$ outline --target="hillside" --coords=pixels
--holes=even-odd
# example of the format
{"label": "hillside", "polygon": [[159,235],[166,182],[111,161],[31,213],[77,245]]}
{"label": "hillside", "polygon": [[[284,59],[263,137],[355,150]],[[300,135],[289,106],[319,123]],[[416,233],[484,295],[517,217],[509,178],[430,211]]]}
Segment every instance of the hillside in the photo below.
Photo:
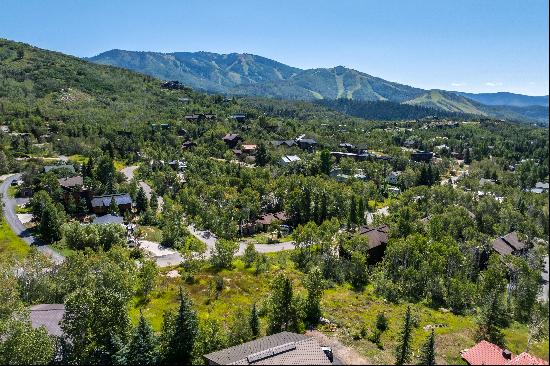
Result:
{"label": "hillside", "polygon": [[[197,90],[235,95],[242,95],[293,100],[347,99],[372,102],[377,101],[387,101],[437,109],[438,111],[480,115],[526,122],[548,124],[547,110],[548,97],[532,97],[508,93],[471,94],[438,90],[425,90],[389,81],[361,72],[341,66],[305,70],[293,67],[259,56],[248,54],[219,54],[207,52],[186,52],[164,53],[111,50],[87,59],[92,62],[126,68],[166,80],[177,80]],[[543,108],[530,108],[531,104],[545,107]]]}

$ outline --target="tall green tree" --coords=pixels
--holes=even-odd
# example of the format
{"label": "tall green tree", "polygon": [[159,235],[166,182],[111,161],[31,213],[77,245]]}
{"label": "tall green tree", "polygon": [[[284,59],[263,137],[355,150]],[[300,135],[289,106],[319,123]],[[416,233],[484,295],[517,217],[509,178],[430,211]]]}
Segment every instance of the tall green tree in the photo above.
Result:
{"label": "tall green tree", "polygon": [[180,290],[180,306],[177,314],[170,319],[172,323],[165,327],[168,332],[166,335],[167,343],[164,348],[163,361],[166,364],[190,364],[192,360],[192,354],[194,345],[198,332],[198,319],[191,300],[188,294]]}
{"label": "tall green tree", "polygon": [[61,228],[65,220],[65,214],[63,208],[60,203],[56,204],[52,202],[47,202],[43,207],[39,225],[38,230],[40,234],[41,239],[48,244],[61,240],[62,236],[62,232]]}
{"label": "tall green tree", "polygon": [[144,212],[147,210],[148,206],[148,202],[147,197],[143,188],[143,187],[140,186],[137,192],[136,199],[136,208],[139,213]]}
{"label": "tall green tree", "polygon": [[263,142],[258,145],[258,148],[256,152],[256,164],[259,166],[265,166],[269,162],[269,158],[265,144]]}
{"label": "tall green tree", "polygon": [[501,329],[509,324],[508,311],[504,295],[507,283],[505,275],[505,271],[498,255],[494,254],[490,258],[488,267],[480,276],[478,293],[480,294],[478,301],[479,310],[477,319],[478,325],[478,330],[477,337],[479,340],[484,339],[499,345],[504,345],[504,338]]}
{"label": "tall green tree", "polygon": [[435,338],[434,329],[432,329],[430,334],[422,347],[420,354],[419,365],[435,365]]}
{"label": "tall green tree", "polygon": [[321,151],[320,157],[321,161],[321,172],[326,175],[330,175],[331,165],[331,159],[330,152],[326,149]]}
{"label": "tall green tree", "polygon": [[306,313],[306,318],[310,323],[316,324],[321,316],[321,304],[320,304],[325,285],[322,270],[318,267],[313,267],[309,272],[306,277],[304,281],[304,286],[307,290],[306,307],[305,311]]}
{"label": "tall green tree", "polygon": [[296,312],[293,306],[293,288],[291,280],[283,274],[279,274],[274,279],[271,286],[271,295],[269,301],[268,324],[268,334],[274,334],[283,331],[288,331],[295,328],[295,318]]}
{"label": "tall green tree", "polygon": [[159,355],[157,347],[158,345],[157,339],[150,325],[140,311],[140,318],[138,324],[134,330],[129,343],[126,349],[126,360],[128,365],[153,365],[157,364]]}
{"label": "tall green tree", "polygon": [[249,322],[250,327],[253,338],[256,338],[259,334],[260,331],[259,326],[259,317],[256,305],[256,303],[254,303],[252,307]]}
{"label": "tall green tree", "polygon": [[395,365],[403,365],[410,361],[412,351],[411,347],[412,337],[412,332],[411,309],[408,305],[407,308],[404,319],[401,331],[398,339],[398,343],[395,352],[396,358]]}

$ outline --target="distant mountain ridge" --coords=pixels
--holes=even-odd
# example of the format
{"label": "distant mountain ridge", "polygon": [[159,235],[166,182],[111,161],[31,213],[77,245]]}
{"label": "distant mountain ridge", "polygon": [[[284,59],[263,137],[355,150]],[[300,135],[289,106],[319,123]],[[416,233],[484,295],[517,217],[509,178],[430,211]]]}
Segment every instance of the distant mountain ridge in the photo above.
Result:
{"label": "distant mountain ridge", "polygon": [[366,102],[387,101],[431,108],[447,112],[481,115],[537,123],[548,123],[548,97],[533,97],[510,93],[474,94],[440,90],[426,90],[385,80],[359,71],[340,66],[330,68],[302,69],[294,67],[257,55],[232,53],[228,54],[220,54],[208,52],[179,52],[169,53],[126,51],[116,49],[85,59],[91,62],[125,68],[166,80],[177,80],[197,90],[234,95],[241,95],[310,101],[341,98]]}
{"label": "distant mountain ridge", "polygon": [[503,105],[516,107],[539,106],[549,106],[549,96],[531,96],[506,92],[486,93],[482,93],[474,94],[476,93],[454,92],[457,94],[487,105]]}

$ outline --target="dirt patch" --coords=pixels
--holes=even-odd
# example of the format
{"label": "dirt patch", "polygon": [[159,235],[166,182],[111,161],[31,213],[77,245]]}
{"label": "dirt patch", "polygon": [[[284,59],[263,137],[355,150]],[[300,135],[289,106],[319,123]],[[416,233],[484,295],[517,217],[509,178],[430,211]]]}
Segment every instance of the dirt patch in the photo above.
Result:
{"label": "dirt patch", "polygon": [[362,356],[356,351],[352,348],[344,345],[339,340],[334,337],[330,337],[318,331],[308,331],[306,335],[316,338],[321,346],[327,346],[332,348],[333,354],[336,358],[340,360],[344,365],[369,365],[373,363]]}

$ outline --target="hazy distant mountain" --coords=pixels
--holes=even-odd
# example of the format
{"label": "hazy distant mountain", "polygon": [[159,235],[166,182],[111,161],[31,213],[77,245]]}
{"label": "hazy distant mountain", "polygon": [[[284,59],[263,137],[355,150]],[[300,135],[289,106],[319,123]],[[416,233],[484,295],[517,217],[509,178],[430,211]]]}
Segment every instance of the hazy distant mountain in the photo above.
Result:
{"label": "hazy distant mountain", "polygon": [[[471,94],[438,90],[426,90],[392,82],[341,66],[305,70],[289,66],[264,57],[248,54],[219,54],[207,52],[186,52],[166,53],[111,50],[87,59],[92,62],[126,68],[166,80],[177,80],[197,90],[236,95],[245,95],[295,100],[349,99],[359,101],[387,101],[431,108],[447,112],[483,115],[529,122],[548,122],[548,97],[533,97],[508,93],[482,94]],[[533,104],[544,107],[542,109],[529,107]]]}
{"label": "hazy distant mountain", "polygon": [[479,94],[459,92],[454,92],[457,94],[479,102],[488,105],[503,105],[517,107],[536,106],[549,106],[549,96],[530,96],[506,92],[488,93],[479,93]]}

